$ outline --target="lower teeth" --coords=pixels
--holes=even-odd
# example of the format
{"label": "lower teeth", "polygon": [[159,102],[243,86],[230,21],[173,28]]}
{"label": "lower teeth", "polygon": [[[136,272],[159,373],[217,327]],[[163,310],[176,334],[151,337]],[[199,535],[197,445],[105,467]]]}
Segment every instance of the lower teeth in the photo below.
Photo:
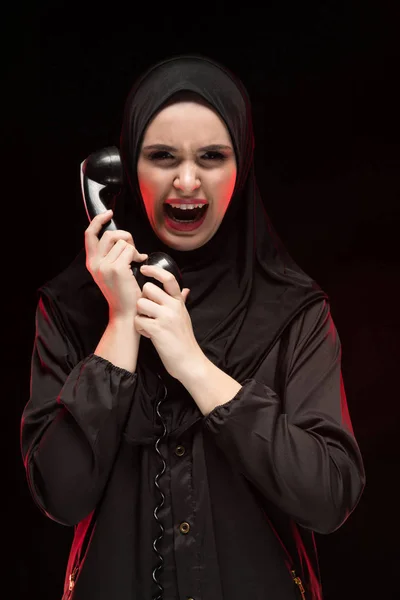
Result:
{"label": "lower teeth", "polygon": [[188,220],[190,219],[182,220],[176,219],[173,217],[172,216],[172,220],[178,223],[193,223],[200,219],[202,217],[196,218],[198,219],[194,219]]}

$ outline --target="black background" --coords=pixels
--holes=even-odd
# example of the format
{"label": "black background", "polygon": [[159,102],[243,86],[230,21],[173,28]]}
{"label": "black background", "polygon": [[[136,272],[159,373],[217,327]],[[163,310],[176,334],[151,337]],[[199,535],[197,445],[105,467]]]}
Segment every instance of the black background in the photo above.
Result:
{"label": "black background", "polygon": [[17,511],[9,542],[15,588],[9,598],[60,599],[72,530],[50,521],[39,512],[28,493],[19,446],[20,415],[29,396],[29,374],[38,286],[68,265],[82,246],[86,219],[79,187],[79,164],[91,151],[118,143],[123,104],[134,79],[154,61],[177,53],[200,52],[224,63],[242,79],[252,99],[256,147],[256,175],[267,211],[285,244],[301,266],[330,294],[332,313],[343,345],[343,374],[351,416],[366,466],[367,486],[357,509],[336,533],[317,537],[326,600],[373,598],[389,600],[398,596],[399,536],[397,482],[399,471],[398,433],[400,417],[397,375],[400,365],[399,271],[400,163],[399,132],[399,11],[393,2],[371,3],[314,2],[255,4],[172,3],[132,5],[105,4],[41,3],[29,7],[17,6],[9,21],[3,97],[7,104],[4,142],[13,160],[6,179],[10,187],[3,208],[13,218],[6,262],[12,266],[9,282],[3,296],[9,303],[3,325],[7,356],[4,382],[11,385],[3,399],[3,406],[15,409],[12,428],[5,413],[3,435],[7,450],[5,486],[9,477],[17,487],[15,496],[6,494],[5,526],[11,526],[11,511]]}

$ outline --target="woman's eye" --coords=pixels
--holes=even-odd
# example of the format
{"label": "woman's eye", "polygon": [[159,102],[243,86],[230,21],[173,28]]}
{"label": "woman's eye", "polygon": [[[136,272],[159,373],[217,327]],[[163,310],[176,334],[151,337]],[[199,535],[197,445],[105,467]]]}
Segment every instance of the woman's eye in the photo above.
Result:
{"label": "woman's eye", "polygon": [[[175,158],[168,152],[166,151],[158,151],[150,154],[150,160],[166,160]],[[203,154],[201,158],[207,161],[211,160],[215,160],[219,161],[224,160],[225,156],[219,152],[213,152],[211,151]]]}
{"label": "woman's eye", "polygon": [[167,158],[172,158],[172,157],[168,152],[164,151],[157,151],[159,152],[152,153],[149,157],[153,160],[163,160]]}
{"label": "woman's eye", "polygon": [[210,157],[205,159],[207,160],[222,160],[225,158],[224,155],[219,152],[208,152],[201,158],[205,158],[206,156]]}

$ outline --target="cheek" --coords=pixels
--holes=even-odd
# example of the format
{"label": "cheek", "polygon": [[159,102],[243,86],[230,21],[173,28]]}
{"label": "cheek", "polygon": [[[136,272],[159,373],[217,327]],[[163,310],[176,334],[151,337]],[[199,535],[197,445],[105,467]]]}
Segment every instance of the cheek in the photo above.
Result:
{"label": "cheek", "polygon": [[154,170],[142,168],[143,169],[138,169],[138,177],[139,185],[143,200],[147,209],[151,209],[154,205],[162,191],[163,187],[162,177],[159,176]]}
{"label": "cheek", "polygon": [[224,214],[232,196],[236,181],[236,177],[237,173],[236,168],[233,168],[228,171],[223,173],[218,179],[215,183],[215,189],[217,193],[216,195],[219,200],[218,205],[219,211],[222,215]]}
{"label": "cheek", "polygon": [[236,167],[232,169],[231,170],[231,171],[228,178],[227,179],[227,191],[229,194],[229,200],[232,195],[235,186],[237,174],[237,170]]}

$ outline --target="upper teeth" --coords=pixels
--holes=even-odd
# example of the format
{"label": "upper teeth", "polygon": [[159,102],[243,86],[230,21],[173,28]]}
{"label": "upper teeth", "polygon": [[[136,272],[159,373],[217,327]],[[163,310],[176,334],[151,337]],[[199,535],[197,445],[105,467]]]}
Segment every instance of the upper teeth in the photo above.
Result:
{"label": "upper teeth", "polygon": [[206,205],[204,204],[170,204],[171,207],[180,209],[185,210],[197,208],[201,208]]}

